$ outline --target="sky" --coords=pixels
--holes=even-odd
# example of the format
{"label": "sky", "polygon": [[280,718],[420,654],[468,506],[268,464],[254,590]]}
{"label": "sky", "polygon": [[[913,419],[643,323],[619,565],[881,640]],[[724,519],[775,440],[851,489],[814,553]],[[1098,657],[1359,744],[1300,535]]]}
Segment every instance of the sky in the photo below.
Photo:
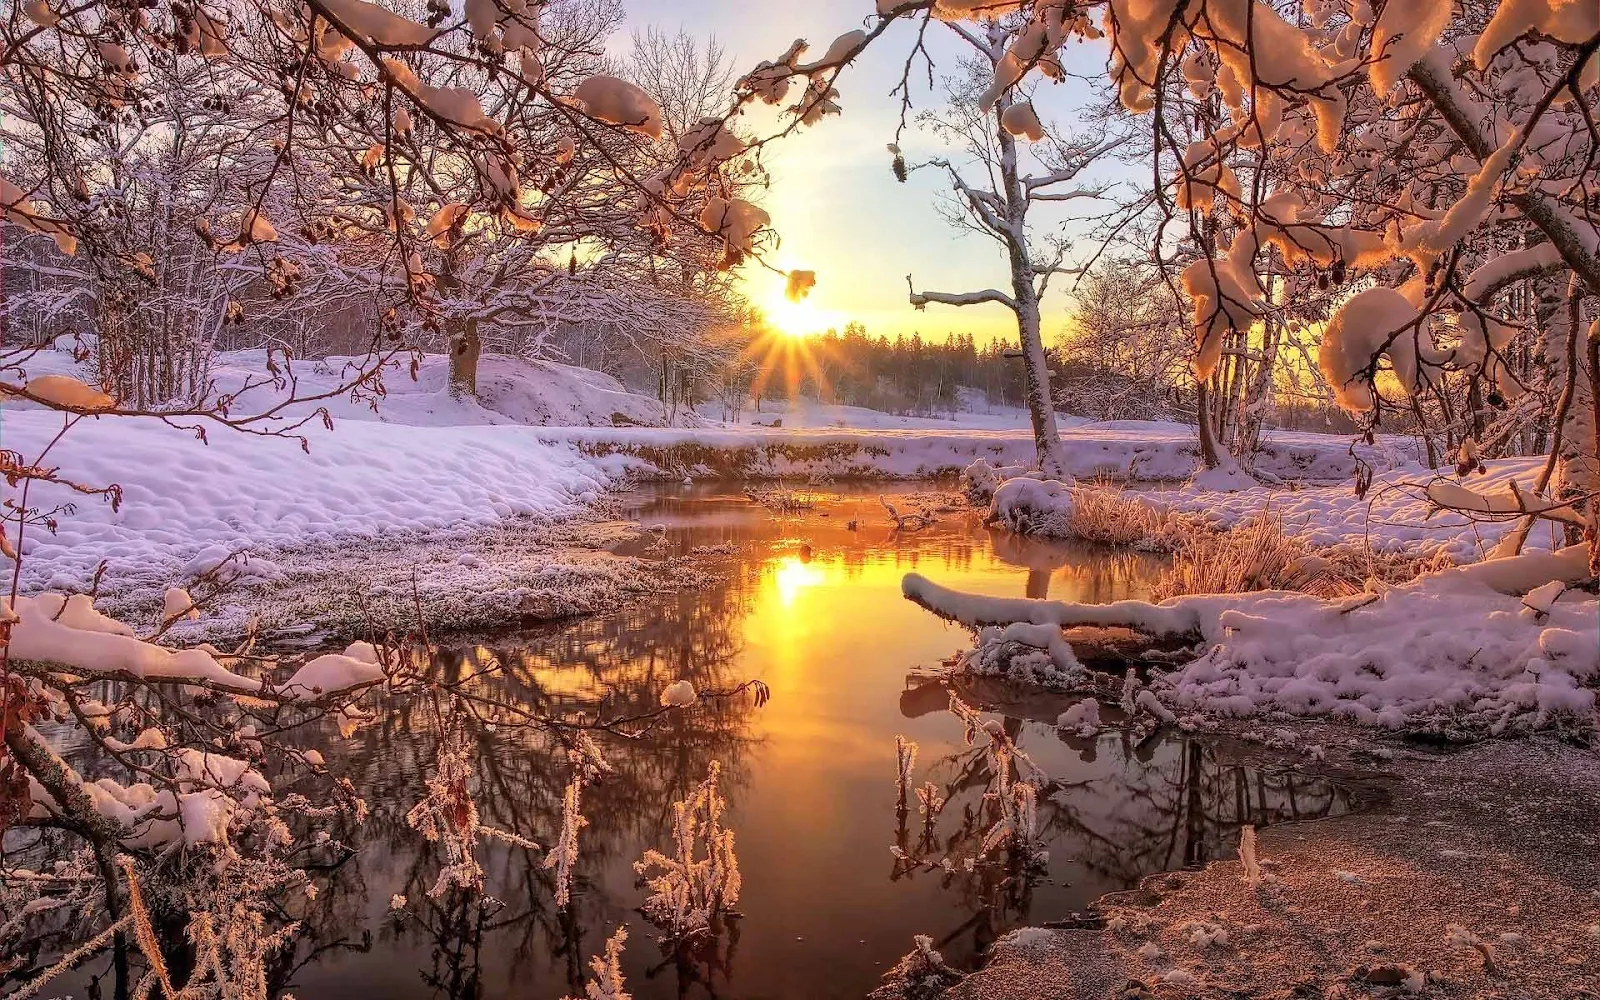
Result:
{"label": "sky", "polygon": [[[981,236],[956,232],[934,210],[941,184],[930,172],[914,173],[906,185],[894,180],[887,144],[893,140],[899,114],[899,98],[891,96],[914,42],[914,27],[897,25],[848,68],[837,83],[844,112],[796,133],[766,155],[775,182],[763,201],[782,242],[770,261],[777,267],[815,270],[818,284],[800,308],[784,303],[782,278],[758,267],[746,267],[746,295],[784,327],[842,328],[852,318],[864,324],[870,334],[912,334],[941,339],[949,332],[971,332],[982,342],[995,336],[1015,337],[1015,323],[1007,309],[993,304],[957,308],[930,304],[922,313],[908,305],[905,275],[912,274],[919,288],[958,292],[1006,286],[1008,273],[1000,246]],[[840,33],[864,26],[873,9],[873,0],[627,0],[627,22],[612,43],[625,51],[631,31],[654,25],[673,33],[680,27],[697,36],[715,35],[731,56],[740,76],[763,59],[778,59],[795,38],[806,38],[816,56]],[[1060,86],[1044,82],[1034,103],[1045,121],[1076,134],[1074,110],[1090,96],[1087,86],[1070,80]],[[930,30],[928,47],[935,61],[935,78],[954,69],[962,43],[942,30]],[[911,163],[945,149],[926,131],[908,130],[900,145]],[[1045,334],[1050,339],[1065,325],[1069,298],[1058,290],[1045,300]],[[943,88],[928,92],[926,69],[919,62],[912,99],[919,109],[937,105]],[[1103,54],[1085,46],[1083,63],[1067,69],[1091,75],[1103,66]],[[1035,209],[1047,228],[1065,213]]]}

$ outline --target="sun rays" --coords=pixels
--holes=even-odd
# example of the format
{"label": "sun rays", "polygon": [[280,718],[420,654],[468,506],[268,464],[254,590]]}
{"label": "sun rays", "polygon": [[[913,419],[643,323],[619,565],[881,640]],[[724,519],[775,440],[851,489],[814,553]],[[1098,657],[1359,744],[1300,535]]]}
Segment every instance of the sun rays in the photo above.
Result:
{"label": "sun rays", "polygon": [[797,396],[802,385],[808,382],[814,386],[820,400],[826,401],[834,396],[827,374],[820,360],[827,347],[809,332],[795,332],[776,325],[769,320],[741,353],[741,360],[754,360],[756,370],[750,394],[758,399],[767,394],[775,378],[782,379],[783,397],[792,399]]}

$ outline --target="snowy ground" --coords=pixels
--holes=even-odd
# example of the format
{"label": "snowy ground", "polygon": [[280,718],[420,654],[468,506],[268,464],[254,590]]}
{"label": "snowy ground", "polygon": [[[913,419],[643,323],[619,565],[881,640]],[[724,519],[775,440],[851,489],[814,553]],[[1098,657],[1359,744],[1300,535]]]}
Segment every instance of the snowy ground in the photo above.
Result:
{"label": "snowy ground", "polygon": [[[104,560],[106,589],[180,584],[234,552],[252,551],[246,580],[275,580],[281,551],[369,544],[393,537],[476,531],[514,519],[561,520],[585,508],[627,477],[785,477],[798,480],[853,476],[912,478],[952,474],[980,456],[1000,465],[1030,460],[1034,449],[1021,412],[973,414],[968,428],[937,420],[915,427],[796,428],[611,426],[614,414],[631,423],[660,422],[661,406],[595,371],[496,357],[483,359],[479,401],[453,400],[445,391],[446,363],[436,355],[425,359],[414,381],[406,370],[389,371],[380,408],[342,398],[325,402],[335,424],[331,432],[315,422],[302,429],[309,446],[211,427],[204,446],[188,431],[143,418],[105,417],[84,420],[51,451],[46,462],[77,483],[122,486],[121,506],[37,485],[27,499],[36,509],[71,503],[52,533],[33,527],[24,533],[24,589],[87,588]],[[1181,480],[1196,466],[1191,428],[1161,422],[1074,423],[1064,431],[1076,475]],[[1261,462],[1284,478],[1332,479],[1349,474],[1348,442],[1327,435],[1276,434]],[[2,445],[32,460],[62,425],[58,415],[10,402],[0,409]],[[248,352],[220,357],[214,376],[222,389],[235,389],[264,370],[264,354]],[[339,386],[341,359],[296,363],[302,396]],[[33,374],[77,371],[68,353],[45,351],[28,365]],[[283,398],[269,388],[255,388],[235,401],[234,414],[257,411]],[[823,408],[812,414],[878,425],[916,419]],[[1407,454],[1401,442],[1377,460],[1398,462]]]}
{"label": "snowy ground", "polygon": [[[1445,552],[1457,562],[1480,561],[1515,523],[1514,519],[1475,522],[1460,514],[1443,511],[1428,500],[1424,490],[1429,483],[1447,481],[1490,493],[1505,491],[1513,478],[1529,494],[1545,459],[1539,457],[1490,460],[1486,473],[1458,481],[1451,470],[1431,470],[1411,462],[1378,475],[1365,496],[1358,496],[1350,483],[1288,490],[1260,487],[1235,492],[1185,489],[1148,493],[1149,500],[1175,510],[1198,514],[1217,526],[1230,528],[1265,511],[1280,518],[1286,533],[1315,546],[1355,545],[1381,552]],[[1559,548],[1554,522],[1546,522],[1528,536],[1527,549]]]}

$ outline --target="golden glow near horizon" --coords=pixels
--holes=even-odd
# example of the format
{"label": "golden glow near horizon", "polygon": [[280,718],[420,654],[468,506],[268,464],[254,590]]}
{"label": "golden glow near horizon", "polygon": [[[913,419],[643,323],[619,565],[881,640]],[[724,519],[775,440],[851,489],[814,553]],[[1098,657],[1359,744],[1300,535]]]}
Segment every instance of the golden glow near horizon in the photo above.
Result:
{"label": "golden glow near horizon", "polygon": [[770,326],[784,335],[793,338],[803,338],[823,333],[828,328],[841,329],[847,320],[841,320],[825,310],[819,308],[809,297],[791,301],[781,290],[769,297],[761,307],[763,315]]}

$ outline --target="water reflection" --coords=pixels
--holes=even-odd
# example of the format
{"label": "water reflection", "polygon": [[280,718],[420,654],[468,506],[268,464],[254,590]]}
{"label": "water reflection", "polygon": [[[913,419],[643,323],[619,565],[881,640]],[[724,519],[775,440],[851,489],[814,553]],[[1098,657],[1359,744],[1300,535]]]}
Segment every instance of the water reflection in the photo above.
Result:
{"label": "water reflection", "polygon": [[[1176,737],[1138,744],[1117,731],[1083,741],[1050,725],[1065,701],[966,685],[960,694],[974,704],[1001,707],[1005,732],[1051,777],[1038,796],[1047,867],[1036,880],[987,869],[947,872],[898,862],[890,846],[932,857],[970,857],[984,830],[985,759],[966,745],[943,688],[925,680],[930,670],[966,644],[968,635],[900,598],[899,579],[913,568],[968,591],[1103,601],[1144,595],[1157,565],[1152,559],[1067,545],[1040,545],[989,532],[969,516],[951,516],[922,533],[895,533],[885,525],[875,497],[837,499],[802,517],[774,517],[738,498],[688,494],[640,502],[644,521],[665,523],[670,552],[738,542],[725,583],[615,614],[432,651],[432,667],[482,706],[515,705],[550,713],[619,715],[651,706],[667,683],[687,677],[701,690],[759,677],[772,688],[772,702],[758,711],[744,699],[672,714],[634,741],[605,743],[616,772],[586,789],[582,851],[569,910],[557,910],[543,854],[492,841],[479,848],[493,899],[484,905],[452,896],[426,902],[444,859],[405,824],[440,736],[428,711],[398,702],[348,738],[330,730],[308,738],[364,793],[372,814],[364,824],[337,832],[355,853],[325,850],[331,884],[315,899],[299,902],[307,929],[277,970],[274,987],[308,1000],[343,996],[553,999],[581,993],[588,961],[620,922],[632,930],[624,965],[635,997],[861,997],[919,933],[932,934],[950,962],[969,963],[1010,925],[1057,920],[1142,876],[1232,853],[1240,822],[1264,824],[1345,812],[1354,804],[1349,787],[1258,764],[1229,746]],[[703,778],[712,760],[720,761],[745,881],[739,917],[690,956],[666,957],[636,910],[644,899],[631,866],[647,847],[667,844],[673,804]],[[476,795],[485,822],[547,845],[556,839],[567,772],[549,736],[466,721],[477,750]],[[934,781],[949,802],[931,835],[895,815],[895,734],[922,746],[916,782]],[[410,918],[388,912],[395,893],[412,901]]]}

